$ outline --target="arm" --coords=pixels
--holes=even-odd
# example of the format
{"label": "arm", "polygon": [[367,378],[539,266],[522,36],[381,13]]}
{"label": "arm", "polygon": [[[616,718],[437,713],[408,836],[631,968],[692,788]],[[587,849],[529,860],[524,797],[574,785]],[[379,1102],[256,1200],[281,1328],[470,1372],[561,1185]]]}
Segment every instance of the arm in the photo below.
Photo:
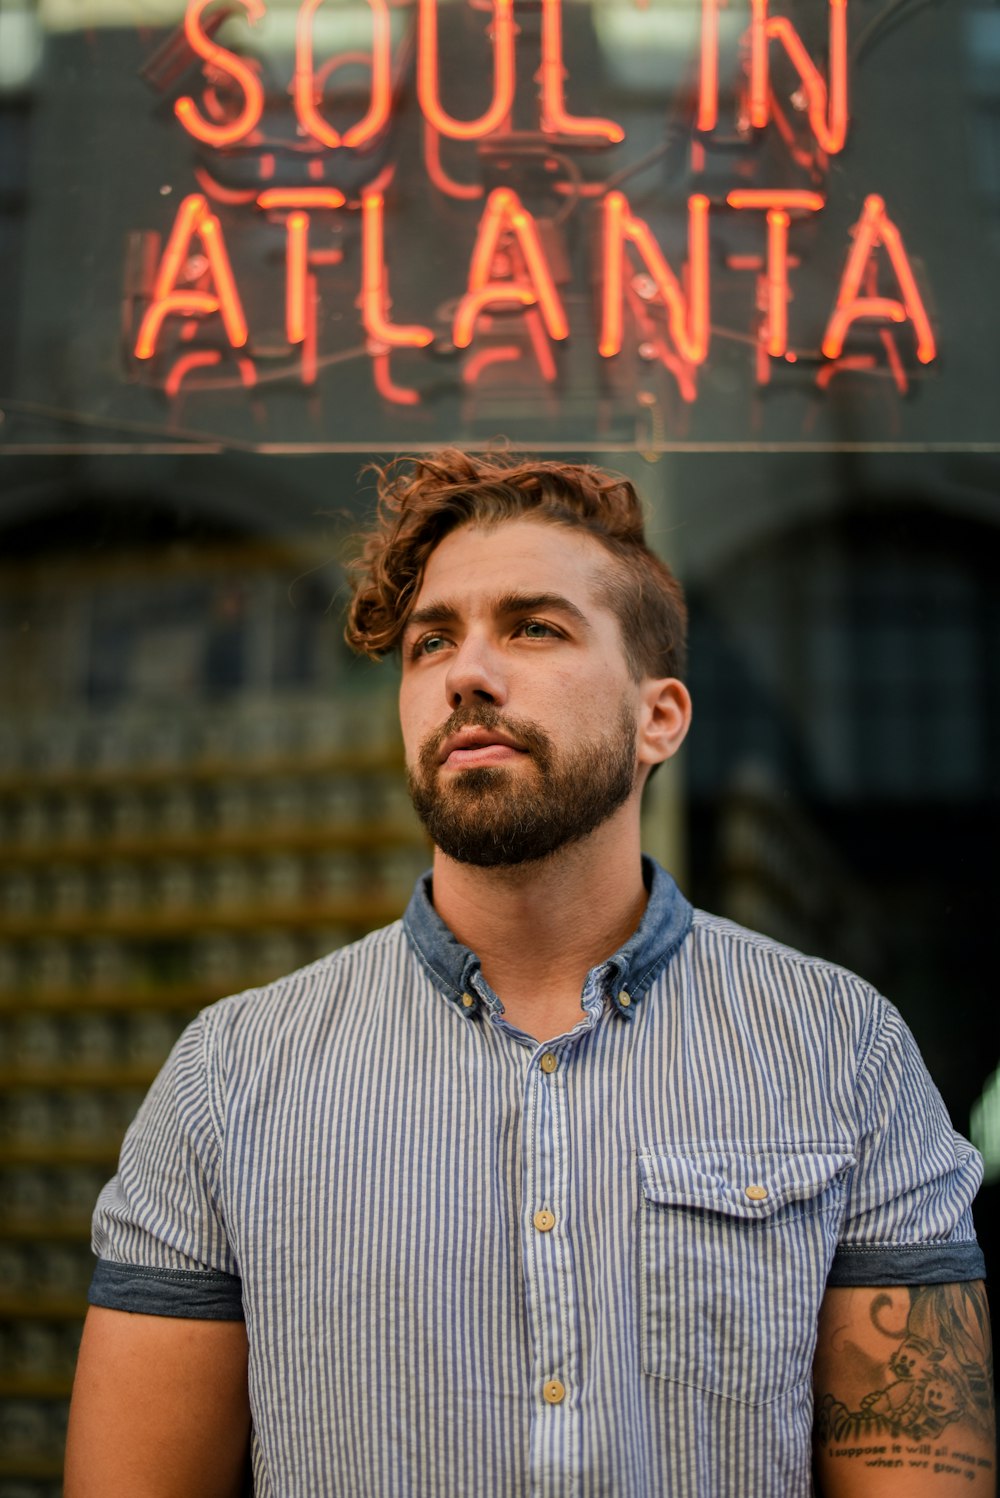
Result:
{"label": "arm", "polygon": [[247,1339],[243,1322],[185,1319],[137,1314],[91,1307],[86,1320],[71,1403],[65,1473],[65,1498],[107,1498],[108,1493],[140,1498],[236,1498],[242,1493],[249,1445],[250,1420],[247,1387]]}
{"label": "arm", "polygon": [[995,1495],[995,1438],[990,1331],[986,1296],[982,1282],[917,1286],[827,1289],[821,1310],[814,1373],[815,1413],[815,1468],[819,1494],[826,1498],[991,1498]]}

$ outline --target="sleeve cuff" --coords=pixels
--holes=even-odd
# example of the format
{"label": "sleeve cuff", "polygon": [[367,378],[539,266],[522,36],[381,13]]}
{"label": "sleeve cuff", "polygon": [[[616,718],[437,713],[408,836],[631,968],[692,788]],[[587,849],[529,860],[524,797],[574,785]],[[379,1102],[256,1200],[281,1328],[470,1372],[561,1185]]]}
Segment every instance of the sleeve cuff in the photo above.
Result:
{"label": "sleeve cuff", "polygon": [[135,1313],[181,1318],[233,1321],[244,1321],[241,1280],[216,1270],[182,1270],[131,1265],[98,1259],[88,1294],[90,1305]]}
{"label": "sleeve cuff", "polygon": [[829,1287],[938,1284],[986,1279],[985,1260],[978,1244],[973,1241],[958,1243],[932,1243],[909,1245],[841,1245],[836,1252],[827,1281]]}

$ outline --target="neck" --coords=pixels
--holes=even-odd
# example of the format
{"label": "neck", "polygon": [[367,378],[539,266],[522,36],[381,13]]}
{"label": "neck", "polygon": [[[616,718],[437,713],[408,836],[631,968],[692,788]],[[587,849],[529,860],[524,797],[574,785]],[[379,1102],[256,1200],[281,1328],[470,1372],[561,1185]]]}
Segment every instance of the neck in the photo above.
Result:
{"label": "neck", "polygon": [[614,952],[637,928],[648,900],[642,877],[638,816],[627,807],[585,839],[548,858],[510,868],[486,869],[458,863],[436,850],[433,877],[434,907],[456,937],[478,955],[484,977],[501,1000],[511,1022],[539,1038],[551,1038],[579,1020],[581,991],[587,972]]}

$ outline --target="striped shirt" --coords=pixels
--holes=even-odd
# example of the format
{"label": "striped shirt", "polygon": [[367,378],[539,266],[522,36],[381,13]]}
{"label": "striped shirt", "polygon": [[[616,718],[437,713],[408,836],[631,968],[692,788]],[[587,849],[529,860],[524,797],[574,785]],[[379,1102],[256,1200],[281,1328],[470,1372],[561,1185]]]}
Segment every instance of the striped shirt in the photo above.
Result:
{"label": "striped shirt", "polygon": [[487,1492],[502,1498],[670,1494],[672,1498],[802,1498],[811,1492],[811,1365],[825,1286],[951,1282],[983,1275],[969,1210],[981,1174],[978,1156],[954,1130],[898,1011],[853,975],[690,907],[667,874],[645,861],[649,906],[635,935],[587,976],[576,1028],[541,1045],[511,1025],[471,954],[434,914],[426,875],[402,920],[278,982],[210,1006],[183,1034],[124,1140],[118,1173],[101,1194],[95,1214],[93,1304],[168,1316],[247,1319],[255,1492],[259,1498],[431,1498]]}

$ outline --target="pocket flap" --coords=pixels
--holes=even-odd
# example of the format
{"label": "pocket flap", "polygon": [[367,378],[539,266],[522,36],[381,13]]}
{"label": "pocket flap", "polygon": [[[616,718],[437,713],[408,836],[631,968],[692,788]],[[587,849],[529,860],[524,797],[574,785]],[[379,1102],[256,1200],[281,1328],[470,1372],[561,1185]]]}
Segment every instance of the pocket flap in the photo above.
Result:
{"label": "pocket flap", "polygon": [[644,1200],[654,1205],[695,1208],[750,1220],[770,1217],[787,1204],[820,1196],[854,1161],[854,1156],[846,1152],[705,1150],[696,1154],[674,1155],[647,1152],[639,1157]]}

